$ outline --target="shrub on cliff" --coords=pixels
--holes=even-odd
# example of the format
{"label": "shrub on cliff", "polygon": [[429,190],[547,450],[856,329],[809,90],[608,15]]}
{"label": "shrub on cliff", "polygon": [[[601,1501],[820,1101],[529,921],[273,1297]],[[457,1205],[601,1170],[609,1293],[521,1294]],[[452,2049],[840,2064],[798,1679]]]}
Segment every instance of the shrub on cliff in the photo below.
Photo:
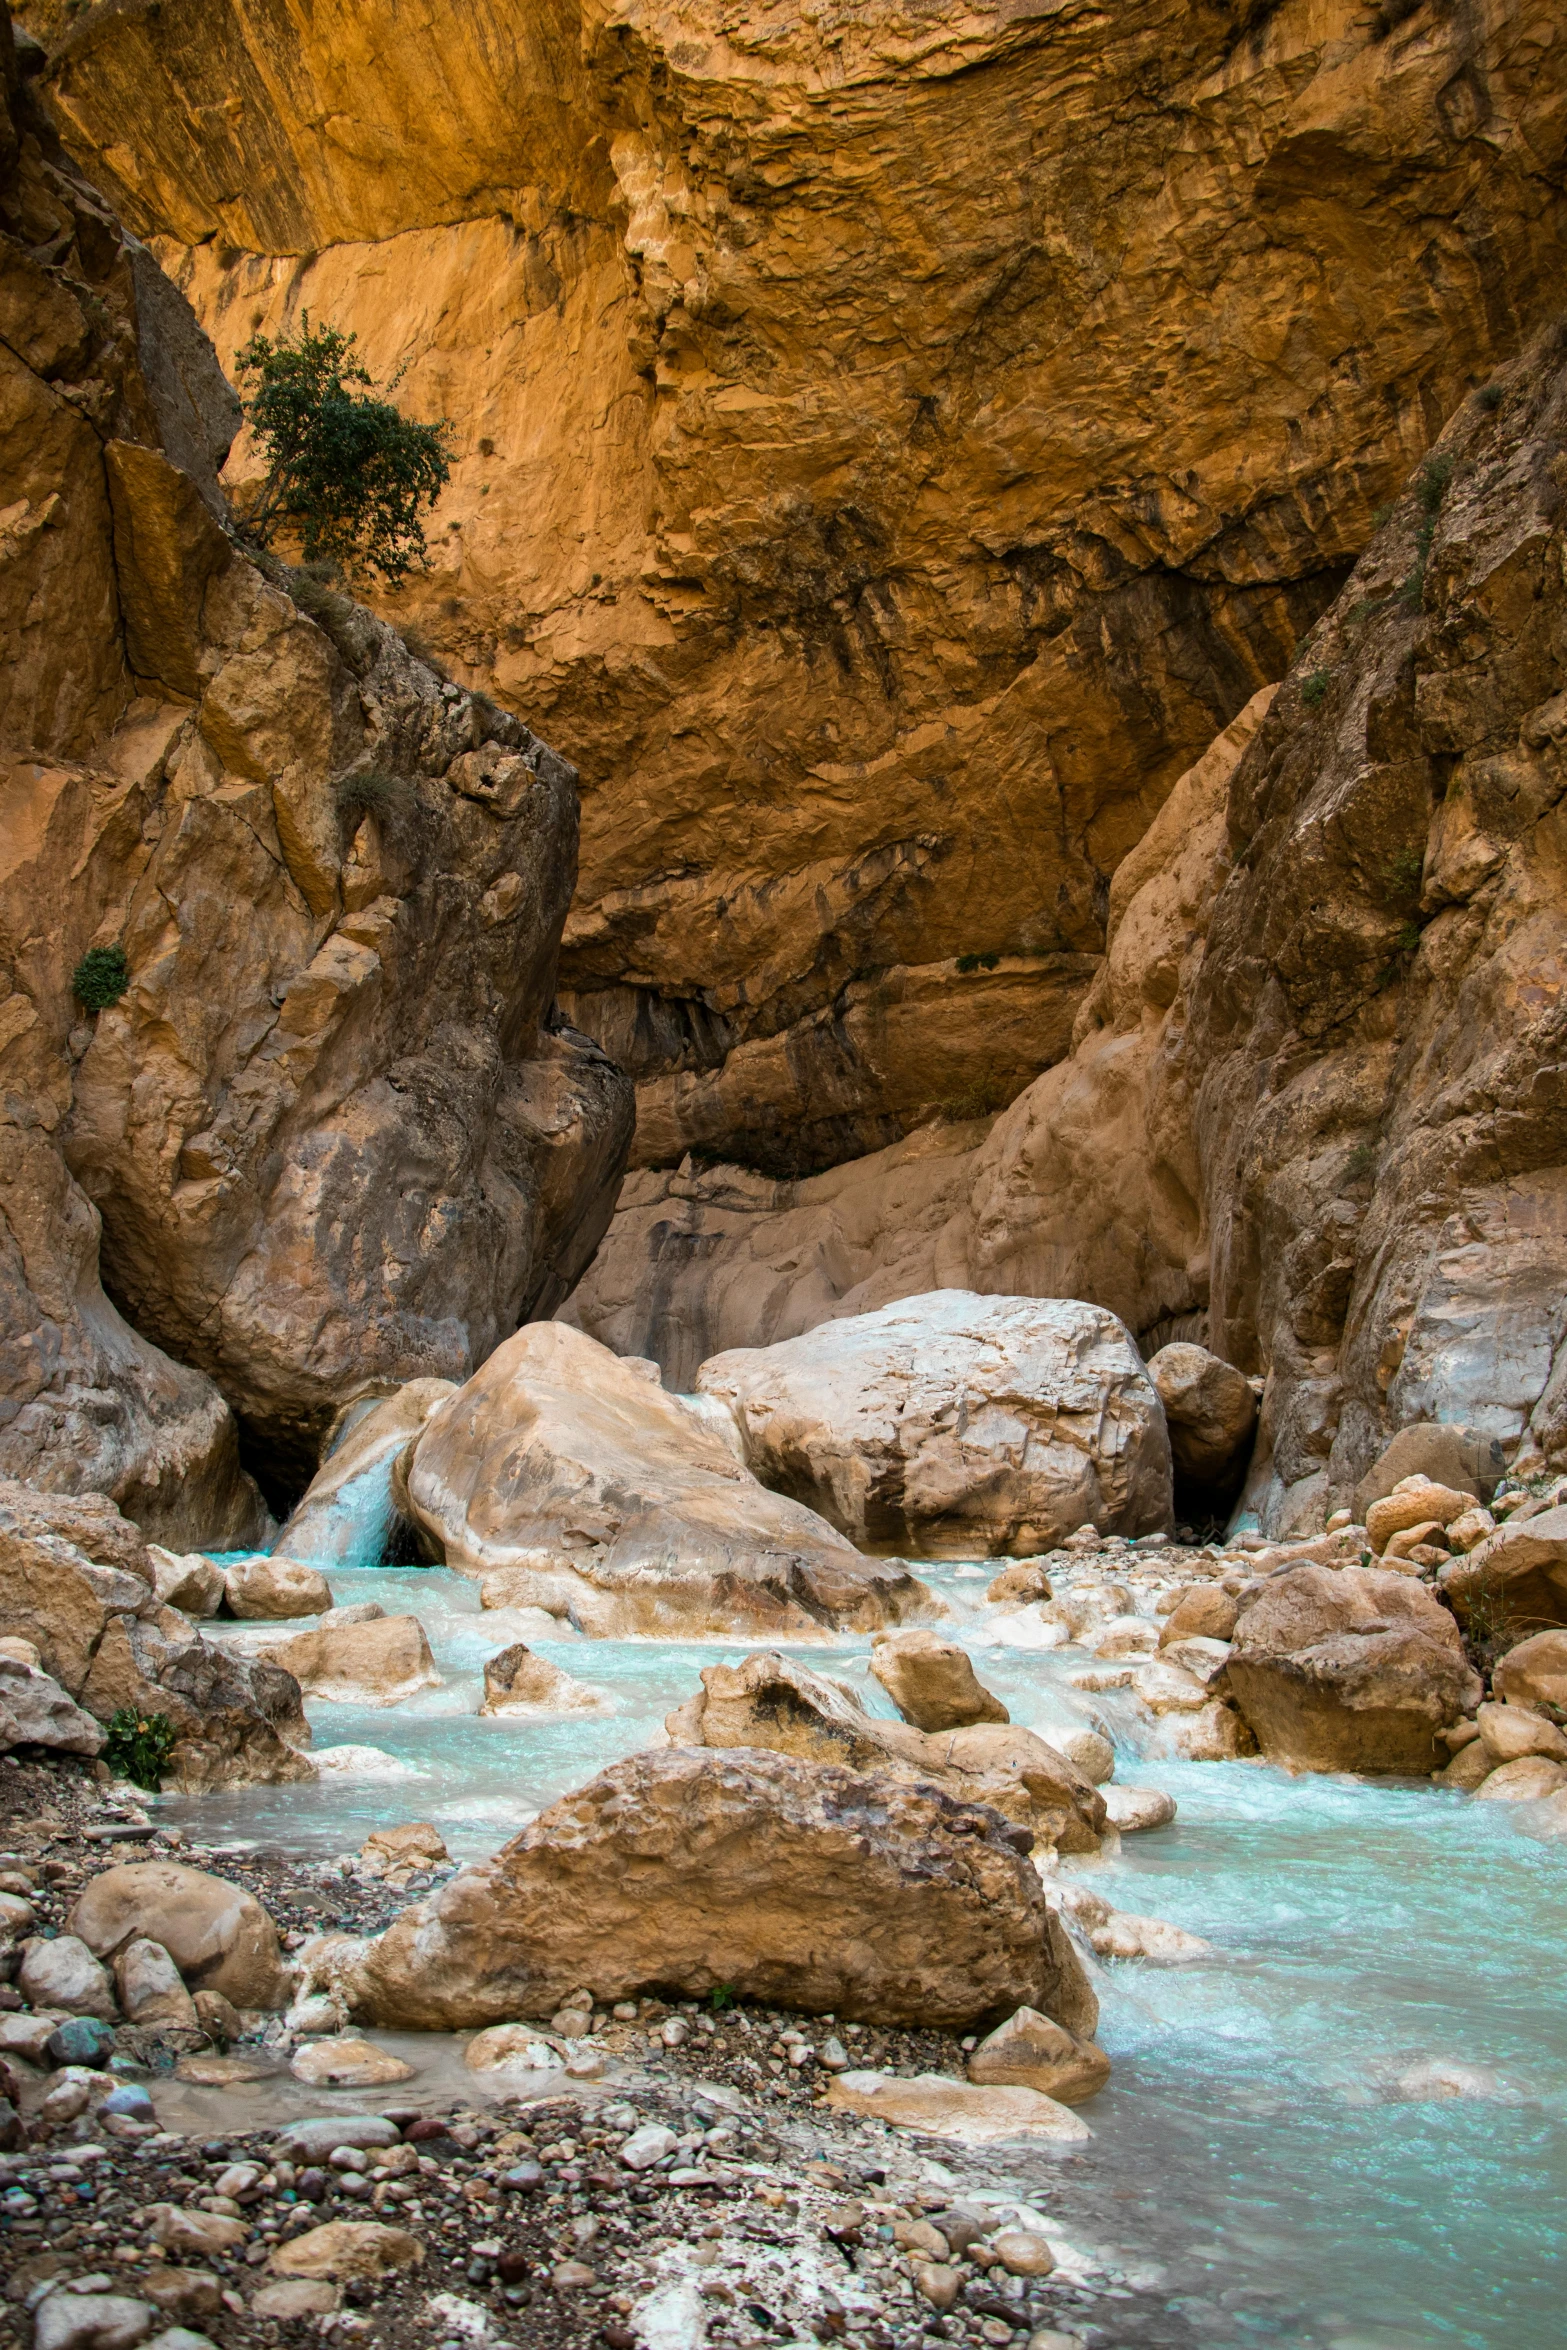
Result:
{"label": "shrub on cliff", "polygon": [[236,371],[247,388],[244,413],[268,464],[265,482],[245,518],[248,530],[265,545],[283,528],[297,533],[306,562],[327,559],[395,586],[427,555],[422,520],[450,475],[446,422],[424,424],[406,418],[380,393],[395,390],[403,369],[381,388],[355,357],[356,337],[329,326],[313,327],[306,312],[298,337],[256,335],[237,355]]}

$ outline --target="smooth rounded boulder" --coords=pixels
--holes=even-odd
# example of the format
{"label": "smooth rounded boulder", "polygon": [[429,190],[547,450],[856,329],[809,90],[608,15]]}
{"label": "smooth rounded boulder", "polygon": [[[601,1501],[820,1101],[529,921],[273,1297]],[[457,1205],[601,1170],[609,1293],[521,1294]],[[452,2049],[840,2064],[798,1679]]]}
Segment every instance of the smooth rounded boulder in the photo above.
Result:
{"label": "smooth rounded boulder", "polygon": [[1478,1704],[1482,1684],[1466,1659],[1454,1617],[1414,1578],[1396,1572],[1307,1564],[1281,1572],[1244,1598],[1225,1672],[1227,1689],[1267,1759],[1307,1770],[1428,1774],[1443,1760],[1435,1735]]}
{"label": "smooth rounded boulder", "polygon": [[332,1607],[332,1596],[326,1578],[317,1568],[281,1554],[248,1558],[223,1571],[227,1607],[234,1616],[246,1619],[288,1619],[322,1614]]}
{"label": "smooth rounded boulder", "polygon": [[921,1626],[882,1635],[873,1645],[869,1670],[892,1699],[905,1721],[926,1732],[941,1732],[983,1722],[1008,1723],[1011,1716],[1002,1701],[980,1683],[966,1649]]}
{"label": "smooth rounded boulder", "polygon": [[449,1567],[486,1578],[486,1603],[542,1607],[593,1636],[692,1636],[710,1632],[807,1638],[842,1629],[870,1631],[936,1610],[931,1596],[900,1561],[866,1560],[821,1517],[759,1484],[718,1433],[662,1389],[652,1366],[624,1361],[567,1324],[539,1322],[522,1329],[430,1417],[403,1478],[410,1515]]}
{"label": "smooth rounded boulder", "polygon": [[1459,1617],[1491,1631],[1510,1631],[1513,1637],[1545,1627],[1567,1626],[1567,1506],[1558,1506],[1523,1520],[1508,1520],[1467,1553],[1454,1557],[1439,1572],[1439,1586]]}
{"label": "smooth rounded boulder", "polygon": [[1198,1344],[1177,1341],[1158,1350],[1148,1361],[1148,1374],[1165,1410],[1175,1473],[1201,1487],[1219,1489],[1236,1485],[1245,1469],[1258,1421],[1258,1403],[1244,1373]]}
{"label": "smooth rounded boulder", "polygon": [[1067,2105],[1082,2102],[1099,2092],[1111,2075],[1111,2060],[1097,2043],[1074,2034],[1053,2019],[1025,2005],[981,2041],[969,2057],[969,2079],[985,2085],[1028,2087]]}
{"label": "smooth rounded boulder", "polygon": [[1508,1650],[1495,1667],[1493,1679],[1496,1695],[1509,1703],[1553,1710],[1558,1718],[1567,1717],[1567,1630],[1548,1630],[1531,1636]]}
{"label": "smooth rounded boulder", "polygon": [[135,1938],[148,1937],[165,1948],[188,1988],[215,1990],[240,2009],[271,2010],[287,2004],[290,1982],[272,1920],[252,1894],[214,1875],[169,1862],[142,1862],[112,1867],[93,1879],[78,1898],[68,1920],[70,1930],[100,1959],[111,1958]]}
{"label": "smooth rounded boulder", "polygon": [[740,1427],[747,1460],[765,1482],[809,1505],[857,1543],[935,1557],[1037,1554],[1089,1521],[1106,1533],[1136,1535],[1169,1525],[1173,1503],[1170,1449],[1163,1410],[1130,1334],[1113,1313],[1078,1300],[996,1296],[941,1289],[869,1313],[825,1322],[803,1335],[763,1348],[730,1350],[701,1365],[697,1389],[730,1405]]}
{"label": "smooth rounded boulder", "polygon": [[302,1954],[312,1988],[330,1991],[363,2023],[437,2031],[554,2015],[581,1985],[605,2004],[659,1989],[701,1999],[723,1986],[742,2000],[847,2018],[963,2031],[991,2026],[1023,2004],[1052,2012],[1060,1960],[1040,1879],[1021,1846],[1033,1842],[986,1807],[957,1803],[930,1786],[756,1750],[681,1749],[635,1754],[555,1804],[491,1859],[463,1870],[371,1942],[328,1936]]}
{"label": "smooth rounded boulder", "polygon": [[262,1661],[278,1666],[294,1677],[305,1694],[330,1702],[391,1706],[441,1683],[423,1626],[411,1614],[320,1625],[260,1651]]}

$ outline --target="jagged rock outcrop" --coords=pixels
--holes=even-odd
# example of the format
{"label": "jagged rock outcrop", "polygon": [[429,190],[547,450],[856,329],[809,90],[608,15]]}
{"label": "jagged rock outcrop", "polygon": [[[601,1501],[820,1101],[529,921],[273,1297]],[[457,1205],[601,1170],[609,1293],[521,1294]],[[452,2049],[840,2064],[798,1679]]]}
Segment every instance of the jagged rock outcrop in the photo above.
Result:
{"label": "jagged rock outcrop", "polygon": [[1087,1983],[1020,1846],[1032,1840],[983,1807],[958,1804],[931,1788],[770,1752],[678,1750],[632,1756],[552,1806],[493,1858],[463,1870],[372,1941],[328,1935],[301,1953],[304,1988],[329,1989],[360,2020],[410,2029],[456,2029],[554,2013],[578,1985],[607,2002],[655,1988],[701,1997],[723,1984],[745,1999],[848,2018],[962,2029],[994,2023],[1023,2003],[1077,2023]]}
{"label": "jagged rock outcrop", "polygon": [[557,1323],[533,1325],[505,1343],[427,1422],[401,1475],[410,1516],[436,1556],[461,1572],[483,1576],[486,1606],[541,1607],[598,1636],[748,1633],[810,1639],[832,1629],[872,1630],[935,1610],[933,1597],[900,1560],[867,1560],[821,1516],[757,1482],[722,1435],[660,1386],[652,1364],[621,1361],[574,1329]]}
{"label": "jagged rock outcrop", "polygon": [[1035,1555],[1090,1521],[1105,1531],[1135,1535],[1169,1525],[1172,1505],[1170,1447],[1162,1407],[1129,1335],[1109,1312],[1070,1298],[985,1297],[946,1288],[862,1315],[836,1318],[791,1341],[725,1352],[702,1364],[697,1391],[731,1407],[755,1474],[824,1515],[857,1543],[934,1556]]}
{"label": "jagged rock outcrop", "polygon": [[591,777],[581,891],[563,962],[577,1020],[638,1075],[644,1155],[668,1163],[690,1144],[786,1173],[878,1147],[945,1102],[992,1109],[1067,1049],[1071,1008],[1102,945],[1104,885],[1178,775],[1261,684],[1278,677],[1443,415],[1559,298],[1562,42],[1505,3],[1369,10],[1346,0],[1135,1],[1112,15],[991,0],[718,18],[690,0],[496,0],[437,16],[372,0],[353,21],[268,0],[174,0],[71,17],[60,0],[28,0],[26,19],[58,47],[42,86],[63,130],[181,280],[224,352],[308,308],[358,330],[380,374],[411,350],[410,400],[461,422],[434,570],[399,602],[452,658],[579,755]]}
{"label": "jagged rock outcrop", "polygon": [[283,1784],[314,1778],[314,1766],[299,1749],[310,1743],[296,1680],[264,1663],[250,1666],[201,1638],[178,1612],[160,1602],[147,1549],[138,1531],[103,1495],[56,1496],[0,1480],[0,1635],[31,1642],[43,1669],[96,1722],[108,1722],[122,1708],[166,1717],[176,1735],[164,1783],[186,1793],[224,1785]]}
{"label": "jagged rock outcrop", "polygon": [[[0,518],[0,1091],[0,1466],[48,1486],[109,1490],[173,1548],[258,1539],[266,1520],[239,1466],[228,1401],[284,1488],[309,1469],[336,1411],[354,1393],[418,1375],[461,1376],[522,1318],[558,1304],[596,1245],[630,1136],[630,1089],[606,1056],[552,1012],[556,954],[576,868],[575,773],[515,719],[444,680],[381,622],[313,579],[245,562],[206,502],[235,421],[232,400],[182,300],[63,160],[17,79],[8,19],[0,31],[8,106],[0,159],[3,464],[9,502]],[[123,949],[129,986],[93,1017],[72,999],[72,972],[91,946]]]}
{"label": "jagged rock outcrop", "polygon": [[[1311,1527],[1355,1495],[1399,1428],[1450,1423],[1458,1452],[1527,1469],[1567,1461],[1560,1299],[1567,1286],[1567,1123],[1557,966],[1567,947],[1560,881],[1567,606],[1562,570],[1567,364],[1553,332],[1458,412],[1271,702],[1259,701],[1176,790],[1112,885],[1111,953],[1080,1019],[1073,1059],[1036,1082],[965,1156],[940,1131],[781,1196],[731,1175],[634,1178],[605,1252],[570,1308],[582,1325],[636,1348],[649,1311],[670,1314],[673,1346],[735,1312],[770,1335],[927,1286],[932,1263],[977,1289],[1046,1290],[1100,1299],[1151,1345],[1191,1335],[1266,1383],[1247,1507],[1273,1534]],[[1125,1247],[1103,1246],[1108,1223],[1124,1216]]]}

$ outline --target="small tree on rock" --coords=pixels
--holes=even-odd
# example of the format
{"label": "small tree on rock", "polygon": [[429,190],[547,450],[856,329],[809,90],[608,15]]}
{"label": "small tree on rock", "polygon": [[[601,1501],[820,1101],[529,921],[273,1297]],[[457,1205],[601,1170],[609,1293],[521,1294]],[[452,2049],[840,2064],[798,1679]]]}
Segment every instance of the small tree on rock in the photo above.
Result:
{"label": "small tree on rock", "polygon": [[306,312],[298,337],[257,335],[237,354],[236,371],[246,386],[245,415],[267,462],[266,481],[245,519],[249,532],[264,545],[284,526],[297,531],[305,561],[326,560],[394,586],[427,557],[422,520],[450,476],[446,420],[427,425],[404,418],[383,394],[397,389],[407,363],[381,388],[355,357],[356,337],[329,326],[313,327]]}

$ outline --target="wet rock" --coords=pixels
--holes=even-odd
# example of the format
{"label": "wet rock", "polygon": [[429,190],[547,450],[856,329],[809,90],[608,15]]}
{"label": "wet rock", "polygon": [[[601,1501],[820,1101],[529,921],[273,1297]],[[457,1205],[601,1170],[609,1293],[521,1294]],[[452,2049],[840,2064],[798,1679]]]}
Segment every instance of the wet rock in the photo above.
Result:
{"label": "wet rock", "polygon": [[51,2008],[68,2014],[113,2019],[118,2011],[109,1978],[86,1941],[71,1932],[50,1940],[32,1938],[23,1944],[16,1982],[24,1997],[36,2008]]}
{"label": "wet rock", "polygon": [[107,2293],[78,2294],[64,2288],[53,2292],[40,2304],[34,2320],[33,2350],[131,2350],[149,2335],[156,2319],[152,2307],[139,2299]]}
{"label": "wet rock", "polygon": [[241,2009],[270,2009],[285,2005],[289,1981],[273,1922],[250,1893],[216,1876],[171,1862],[128,1863],[102,1872],[85,1888],[70,1914],[70,1927],[98,1957],[110,1956],[141,1935],[160,1941],[189,1987],[217,1992]]}
{"label": "wet rock", "polygon": [[286,1669],[309,1696],[341,1703],[386,1706],[400,1703],[424,1689],[442,1685],[424,1629],[416,1617],[404,1614],[366,1622],[315,1627],[262,1650],[263,1660]]}
{"label": "wet rock", "polygon": [[600,1694],[550,1662],[535,1655],[524,1643],[516,1643],[486,1660],[484,1671],[484,1697],[478,1712],[487,1717],[520,1712],[560,1713],[603,1710],[605,1701]]}
{"label": "wet rock", "polygon": [[151,1543],[148,1549],[156,1592],[161,1602],[201,1621],[216,1616],[226,1597],[226,1573],[202,1552],[178,1554]]}
{"label": "wet rock", "polygon": [[430,1868],[446,1862],[450,1858],[443,1836],[430,1822],[412,1822],[394,1827],[373,1831],[361,1848],[360,1859],[365,1871],[376,1876],[385,1876],[395,1871]]}
{"label": "wet rock", "polygon": [[1124,1784],[1106,1787],[1104,1794],[1108,1823],[1123,1834],[1139,1833],[1169,1824],[1176,1817],[1177,1807],[1175,1799],[1164,1790],[1145,1786]]}
{"label": "wet rock", "polygon": [[555,2048],[541,2038],[536,2027],[518,2023],[492,2026],[475,2034],[464,2049],[464,2061],[469,2070],[488,2073],[499,2071],[559,2071],[564,2060]]}
{"label": "wet rock", "polygon": [[226,1601],[231,1614],[242,1619],[283,1619],[319,1615],[332,1606],[332,1596],[326,1578],[318,1569],[287,1556],[277,1554],[247,1559],[223,1570]]}
{"label": "wet rock", "polygon": [[223,1994],[209,1988],[201,1988],[194,1994],[193,2004],[199,2028],[212,2040],[221,2044],[228,2044],[240,2038],[244,2030],[243,2020],[237,2010]]}
{"label": "wet rock", "polygon": [[826,1321],[797,1338],[714,1356],[698,1372],[697,1389],[730,1405],[741,1427],[748,1461],[766,1481],[807,1501],[858,1543],[902,1544],[932,1556],[1039,1552],[1087,1521],[1110,1533],[1140,1534],[1171,1520],[1170,1460],[1163,1414],[1128,1332],[1111,1312],[1072,1299],[984,1296],[961,1290],[935,1290],[873,1312]]}
{"label": "wet rock", "polygon": [[1307,1769],[1429,1773],[1438,1762],[1435,1732],[1473,1708],[1480,1695],[1479,1680],[1465,1660],[1459,1630],[1446,1609],[1410,1577],[1374,1569],[1288,1568],[1251,1595],[1239,1618],[1226,1674],[1227,1686],[1267,1758]]}
{"label": "wet rock", "polygon": [[323,1462],[279,1536],[278,1550],[325,1571],[379,1566],[400,1514],[393,1490],[393,1466],[421,1432],[434,1410],[457,1390],[451,1379],[423,1378],[408,1381],[392,1394],[368,1405],[351,1407],[345,1432],[329,1445]]}
{"label": "wet rock", "polygon": [[414,2077],[414,2068],[391,2053],[357,2037],[314,2040],[294,2052],[289,2068],[295,2078],[308,2084],[348,2089],[381,2087]]}
{"label": "wet rock", "polygon": [[904,1720],[925,1732],[949,1731],[978,1723],[1005,1723],[1011,1720],[1006,1706],[979,1682],[967,1650],[925,1627],[913,1627],[879,1636],[873,1644],[869,1669],[893,1700]]}
{"label": "wet rock", "polygon": [[1048,1601],[1053,1595],[1053,1586],[1040,1559],[1023,1559],[1005,1568],[988,1584],[985,1596],[988,1603],[1016,1608],[1040,1601]]}
{"label": "wet rock", "polygon": [[282,2276],[345,2282],[376,2278],[423,2264],[424,2246],[408,2231],[374,2222],[331,2222],[311,2230],[278,2247],[271,2255],[269,2267]]}
{"label": "wet rock", "polygon": [[104,2067],[114,2052],[114,2025],[95,2016],[77,2015],[56,2026],[49,2034],[46,2050],[49,2059],[58,2065]]}
{"label": "wet rock", "polygon": [[1077,2104],[1095,2095],[1110,2077],[1110,2059],[1094,2041],[1082,2039],[1033,2008],[1023,2007],[981,2041],[969,2057],[969,2079],[983,2085],[1030,2087],[1064,2104]]}
{"label": "wet rock", "polygon": [[562,1323],[521,1329],[433,1417],[415,1446],[406,1481],[410,1513],[448,1565],[486,1578],[485,1603],[544,1607],[598,1636],[760,1632],[807,1638],[830,1629],[873,1630],[929,1609],[931,1597],[900,1563],[868,1561],[814,1513],[758,1484],[721,1441],[646,1374]]}
{"label": "wet rock", "polygon": [[903,2078],[872,2071],[854,2071],[835,2077],[828,2086],[828,2106],[966,2145],[984,2145],[1011,2138],[1038,2137],[1060,2143],[1084,2142],[1093,2135],[1069,2108],[1027,2086],[984,2087],[932,2073]]}
{"label": "wet rock", "polygon": [[1103,1897],[1086,1886],[1068,1885],[1051,1896],[1085,1934],[1097,1957],[1141,1960],[1163,1965],[1197,1963],[1217,1956],[1213,1945],[1198,1936],[1158,1918],[1117,1910]]}
{"label": "wet rock", "polygon": [[1434,1774],[1437,1783],[1443,1787],[1461,1792],[1473,1792],[1497,1766],[1497,1758],[1481,1739],[1476,1738],[1471,1744],[1465,1745],[1448,1765]]}
{"label": "wet rock", "polygon": [[1483,1617],[1489,1626],[1494,1620],[1518,1629],[1567,1625],[1567,1506],[1557,1506],[1518,1523],[1510,1519],[1465,1555],[1453,1558],[1439,1570],[1438,1585],[1462,1621]]}
{"label": "wet rock", "polygon": [[1539,1709],[1554,1708],[1558,1716],[1567,1715],[1567,1631],[1549,1630],[1533,1635],[1509,1649],[1496,1666],[1493,1677],[1496,1694],[1510,1704],[1527,1705]]}
{"label": "wet rock", "polygon": [[966,2028],[1028,2003],[1059,2014],[1058,1965],[1038,1877],[998,1814],[889,1777],[809,1764],[776,1752],[672,1749],[633,1756],[553,1806],[490,1861],[465,1869],[371,1943],[326,1936],[300,1956],[312,1986],[334,1991],[364,2021],[440,2030],[553,2012],[579,1983],[609,2003],[656,1983],[699,1997],[724,1984],[744,1998],[839,2016]]}
{"label": "wet rock", "polygon": [[1062,1850],[1096,1850],[1105,1815],[1099,1793],[1067,1759],[1027,1729],[982,1723],[942,1735],[870,1717],[839,1684],[774,1651],[749,1656],[739,1667],[716,1665],[702,1669],[702,1691],[665,1720],[673,1742],[719,1748],[760,1747],[815,1760],[927,1779],[960,1799],[990,1803]]}
{"label": "wet rock", "polygon": [[1052,2274],[1057,2263],[1048,2243],[1037,2231],[1017,2227],[998,2230],[990,2240],[996,2260],[1013,2276],[1042,2277]]}
{"label": "wet rock", "polygon": [[1237,1368],[1197,1344],[1179,1342],[1165,1346],[1148,1359],[1148,1374],[1165,1409],[1175,1473],[1206,1489],[1233,1489],[1244,1469],[1257,1425],[1258,1405],[1250,1383]]}
{"label": "wet rock", "polygon": [[76,1704],[56,1680],[42,1670],[9,1657],[0,1657],[0,1748],[8,1749],[20,1745],[35,1745],[58,1751],[94,1756],[102,1749],[105,1733],[97,1721]]}
{"label": "wet rock", "polygon": [[[1110,1740],[1097,1731],[1084,1727],[1057,1730],[1053,1726],[1047,1743],[1066,1757],[1083,1776],[1102,1789],[1112,1780],[1115,1768],[1115,1752]],[[1110,1807],[1110,1797],[1106,1794],[1107,1813]]]}
{"label": "wet rock", "polygon": [[1161,1648],[1192,1637],[1227,1641],[1232,1638],[1239,1611],[1239,1600],[1219,1584],[1199,1583],[1185,1586],[1164,1621],[1159,1643]]}
{"label": "wet rock", "polygon": [[114,1976],[120,2004],[128,2020],[136,2025],[163,2025],[179,2030],[197,2031],[201,2029],[196,2008],[172,1958],[162,1944],[145,1937],[136,1937],[121,1946],[114,1956]]}
{"label": "wet rock", "polygon": [[1567,1767],[1543,1755],[1531,1754],[1501,1764],[1487,1775],[1476,1791],[1477,1798],[1513,1802],[1536,1801],[1553,1795],[1567,1783]]}

